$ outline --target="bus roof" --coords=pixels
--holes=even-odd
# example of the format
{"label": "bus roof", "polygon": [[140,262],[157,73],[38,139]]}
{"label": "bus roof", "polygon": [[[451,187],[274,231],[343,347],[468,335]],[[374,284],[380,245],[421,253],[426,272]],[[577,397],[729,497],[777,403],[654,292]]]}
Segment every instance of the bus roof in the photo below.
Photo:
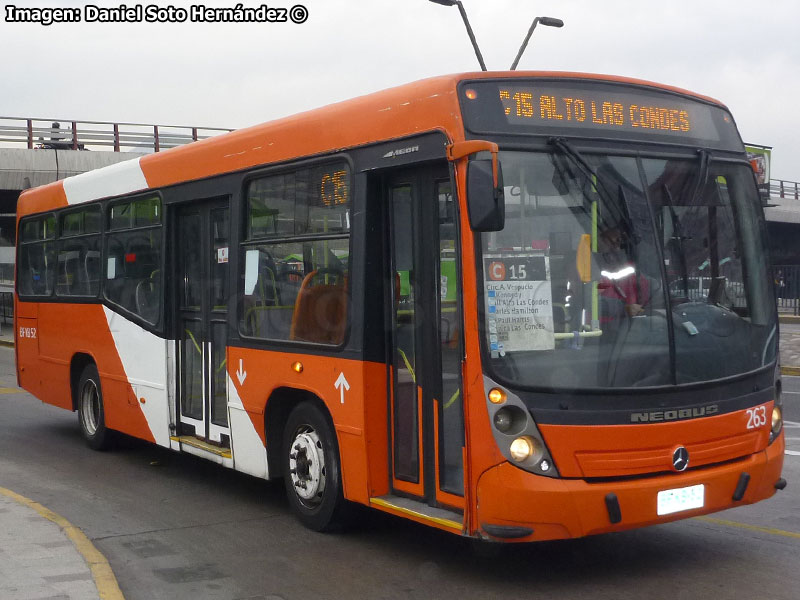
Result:
{"label": "bus roof", "polygon": [[297,114],[75,176],[24,192],[18,206],[18,216],[107,197],[171,185],[262,165],[322,154],[388,139],[405,137],[424,132],[438,130],[445,132],[452,141],[462,141],[464,133],[456,90],[461,80],[492,78],[540,78],[608,81],[649,87],[693,97],[722,106],[717,100],[678,88],[642,80],[598,74],[544,71],[503,71],[497,72],[470,72],[429,78]]}

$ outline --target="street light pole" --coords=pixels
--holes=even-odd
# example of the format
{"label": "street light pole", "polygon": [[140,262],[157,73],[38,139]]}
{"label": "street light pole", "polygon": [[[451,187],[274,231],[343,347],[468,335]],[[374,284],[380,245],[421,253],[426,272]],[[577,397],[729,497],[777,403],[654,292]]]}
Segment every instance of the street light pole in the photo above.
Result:
{"label": "street light pole", "polygon": [[555,27],[559,28],[563,27],[564,23],[561,19],[546,17],[535,17],[529,30],[510,69],[511,71],[515,70],[537,25],[540,23],[544,26]]}
{"label": "street light pole", "polygon": [[431,2],[446,6],[457,6],[465,25],[470,40],[472,44],[482,71],[488,71],[485,64],[474,34],[462,4],[460,0],[430,0]]}

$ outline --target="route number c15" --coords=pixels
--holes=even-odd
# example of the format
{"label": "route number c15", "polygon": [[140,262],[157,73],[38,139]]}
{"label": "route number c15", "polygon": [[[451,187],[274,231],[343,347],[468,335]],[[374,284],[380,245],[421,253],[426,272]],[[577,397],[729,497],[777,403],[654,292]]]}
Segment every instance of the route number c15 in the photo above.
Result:
{"label": "route number c15", "polygon": [[751,409],[747,409],[746,413],[748,417],[747,428],[748,430],[755,429],[765,426],[767,423],[766,405],[762,405]]}

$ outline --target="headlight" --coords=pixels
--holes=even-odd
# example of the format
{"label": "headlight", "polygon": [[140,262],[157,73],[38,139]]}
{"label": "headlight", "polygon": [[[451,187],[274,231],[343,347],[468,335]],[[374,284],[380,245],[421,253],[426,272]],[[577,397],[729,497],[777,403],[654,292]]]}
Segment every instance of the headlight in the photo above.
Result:
{"label": "headlight", "polygon": [[525,462],[534,452],[534,443],[532,438],[525,436],[514,439],[510,446],[509,451],[513,459],[518,462]]}
{"label": "headlight", "polygon": [[781,407],[774,405],[772,413],[772,421],[771,426],[770,441],[774,440],[779,434],[782,428],[783,423]]}
{"label": "headlight", "polygon": [[533,466],[537,464],[542,458],[544,453],[544,448],[540,441],[530,436],[519,436],[511,444],[509,448],[509,453],[514,461],[518,463],[524,463],[526,467]]}

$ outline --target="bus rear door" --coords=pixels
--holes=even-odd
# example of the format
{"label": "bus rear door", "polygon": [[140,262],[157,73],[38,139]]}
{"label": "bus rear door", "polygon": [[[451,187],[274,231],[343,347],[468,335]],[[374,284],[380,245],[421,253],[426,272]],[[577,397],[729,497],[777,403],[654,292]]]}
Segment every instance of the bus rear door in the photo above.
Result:
{"label": "bus rear door", "polygon": [[230,434],[227,406],[226,336],[229,290],[228,263],[230,235],[229,205],[227,199],[215,199],[192,204],[178,209],[176,227],[177,256],[176,265],[176,319],[178,347],[178,405],[181,441],[193,445],[191,438],[201,442],[209,442],[213,447],[230,448]]}

